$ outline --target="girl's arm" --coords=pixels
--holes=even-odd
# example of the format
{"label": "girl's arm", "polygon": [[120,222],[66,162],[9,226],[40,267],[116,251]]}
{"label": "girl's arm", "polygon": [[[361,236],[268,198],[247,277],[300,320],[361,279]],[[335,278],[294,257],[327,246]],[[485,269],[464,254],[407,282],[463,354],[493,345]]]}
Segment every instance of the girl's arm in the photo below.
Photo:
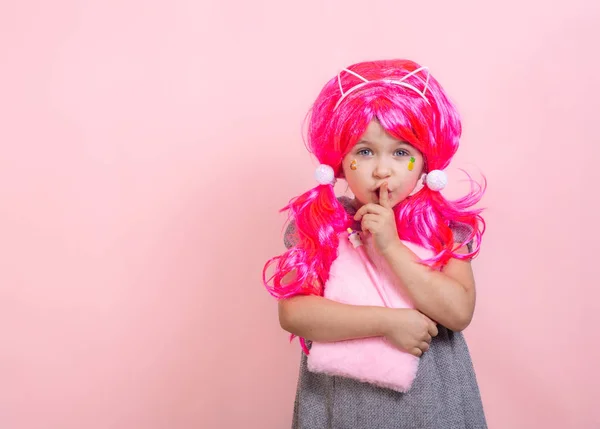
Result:
{"label": "girl's arm", "polygon": [[[476,298],[474,278],[470,261],[451,259],[440,272],[419,263],[419,258],[407,247],[398,240],[388,247],[383,253],[397,277],[401,280],[413,300],[416,307],[427,316],[449,329],[455,331],[461,331],[469,325],[473,316]],[[463,254],[469,253],[466,245],[457,251]]]}
{"label": "girl's arm", "polygon": [[[470,324],[474,312],[475,302],[475,283],[470,262],[452,258],[440,272],[419,263],[419,258],[407,247],[400,240],[398,236],[394,212],[390,203],[387,188],[387,181],[381,186],[380,197],[380,204],[365,204],[355,214],[354,219],[361,222],[362,229],[373,234],[375,245],[377,249],[386,259],[397,276],[406,288],[416,307],[427,316],[449,329],[460,332]],[[464,254],[469,253],[466,245],[457,251]]]}
{"label": "girl's arm", "polygon": [[[301,295],[290,298],[279,300],[278,305],[280,326],[285,330],[299,337],[320,342],[328,342],[379,336],[385,336],[388,330],[389,320],[389,315],[385,308],[373,306],[358,306],[339,303],[319,296],[309,295]],[[296,277],[296,271],[291,271],[281,280],[285,284]]]}
{"label": "girl's arm", "polygon": [[358,306],[339,303],[319,296],[298,296],[279,301],[279,316],[281,326],[287,331],[300,337],[319,342],[330,342],[378,336],[385,337],[391,344],[416,356],[420,356],[429,349],[429,344],[432,338],[439,333],[434,322],[417,310],[409,309],[398,309],[372,306]]}
{"label": "girl's arm", "polygon": [[[415,355],[419,356],[428,349],[432,338],[439,333],[435,323],[429,318],[417,310],[409,309],[398,309],[375,306],[363,306],[344,304],[323,297],[311,295],[305,295],[279,300],[278,304],[280,325],[285,330],[304,339],[320,342],[331,342],[370,337],[384,337],[394,346]],[[283,282],[295,276],[294,271],[284,277]]]}
{"label": "girl's arm", "polygon": [[384,336],[387,331],[386,308],[373,306],[357,306],[339,303],[319,296],[297,296],[279,301],[279,319],[282,329],[303,338],[320,342],[328,342],[378,336]]}

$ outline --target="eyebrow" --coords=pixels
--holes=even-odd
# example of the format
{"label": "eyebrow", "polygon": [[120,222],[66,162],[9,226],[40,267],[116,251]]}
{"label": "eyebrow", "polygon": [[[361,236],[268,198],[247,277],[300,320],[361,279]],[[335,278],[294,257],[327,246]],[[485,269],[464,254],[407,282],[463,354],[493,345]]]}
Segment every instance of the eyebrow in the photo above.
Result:
{"label": "eyebrow", "polygon": [[[355,145],[361,144],[365,144],[371,146],[372,146],[375,144],[367,140],[361,140]],[[398,145],[402,145],[410,147],[414,147],[409,143],[404,141],[397,141],[396,144]]]}

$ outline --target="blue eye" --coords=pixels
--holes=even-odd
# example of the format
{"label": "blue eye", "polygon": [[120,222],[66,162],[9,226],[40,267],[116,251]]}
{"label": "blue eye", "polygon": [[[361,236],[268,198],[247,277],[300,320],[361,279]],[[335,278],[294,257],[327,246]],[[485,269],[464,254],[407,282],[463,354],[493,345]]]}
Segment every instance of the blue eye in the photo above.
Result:
{"label": "blue eye", "polygon": [[397,156],[407,156],[410,154],[405,150],[400,149],[396,151],[395,154],[400,154]]}
{"label": "blue eye", "polygon": [[366,149],[361,149],[358,151],[357,152],[358,155],[362,155],[366,156],[372,153],[373,152],[369,149],[364,148]]}

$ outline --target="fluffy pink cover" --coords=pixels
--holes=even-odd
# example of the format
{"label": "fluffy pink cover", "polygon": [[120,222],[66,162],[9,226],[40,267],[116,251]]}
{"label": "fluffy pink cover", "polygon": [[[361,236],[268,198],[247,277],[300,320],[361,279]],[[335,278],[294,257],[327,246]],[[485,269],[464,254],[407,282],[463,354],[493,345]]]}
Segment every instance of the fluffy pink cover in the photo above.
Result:
{"label": "fluffy pink cover", "polygon": [[[419,358],[393,347],[382,337],[368,338],[327,343],[313,342],[308,358],[308,367],[309,371],[352,378],[401,392],[407,391],[411,386],[418,369]],[[331,265],[330,274],[324,290],[324,297],[338,302],[357,305],[384,306],[375,286],[371,280],[358,251],[352,247],[347,238],[347,234],[343,233],[339,237],[338,256]],[[392,308],[415,308],[384,258],[379,255],[374,248],[371,237],[363,237],[363,247],[379,277],[379,285],[385,289]],[[415,244],[403,241],[416,255],[423,259],[431,257],[431,252]]]}

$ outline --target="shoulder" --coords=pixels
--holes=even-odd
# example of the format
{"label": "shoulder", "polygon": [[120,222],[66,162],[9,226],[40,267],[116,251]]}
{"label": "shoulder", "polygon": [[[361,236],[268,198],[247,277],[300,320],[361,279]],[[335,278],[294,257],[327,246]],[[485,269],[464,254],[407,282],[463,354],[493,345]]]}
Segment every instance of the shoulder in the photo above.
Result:
{"label": "shoulder", "polygon": [[283,240],[286,248],[289,249],[293,247],[298,243],[297,230],[295,222],[292,219],[288,224],[285,231]]}
{"label": "shoulder", "polygon": [[340,196],[342,197],[337,197],[337,199],[341,204],[349,215],[354,215],[357,211],[352,202],[352,199],[346,196]]}
{"label": "shoulder", "polygon": [[455,242],[461,242],[465,240],[472,233],[473,229],[471,226],[465,223],[456,221],[449,221],[449,227],[453,233]]}
{"label": "shoulder", "polygon": [[[473,228],[469,225],[465,223],[456,221],[449,221],[449,227],[452,231],[455,243],[461,243],[465,241],[472,234]],[[472,240],[467,243],[468,252],[472,252]]]}

